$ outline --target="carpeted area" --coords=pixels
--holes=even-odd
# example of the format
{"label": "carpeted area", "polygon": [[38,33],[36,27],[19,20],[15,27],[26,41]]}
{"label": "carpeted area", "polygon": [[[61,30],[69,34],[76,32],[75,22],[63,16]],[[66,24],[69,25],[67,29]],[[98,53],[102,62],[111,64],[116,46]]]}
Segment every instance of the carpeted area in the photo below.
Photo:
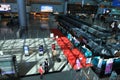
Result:
{"label": "carpeted area", "polygon": [[79,58],[80,60],[81,58],[80,63],[79,67],[81,68],[85,67],[83,68],[92,66],[92,64],[90,64],[86,63],[86,58],[78,49],[73,47],[71,42],[67,39],[67,37],[62,34],[58,29],[51,29],[51,33],[54,33],[54,36],[58,36],[57,40],[56,38],[58,44],[61,48],[64,54],[67,58],[68,61],[74,70],[79,69],[77,67],[79,66],[76,64],[76,60]]}

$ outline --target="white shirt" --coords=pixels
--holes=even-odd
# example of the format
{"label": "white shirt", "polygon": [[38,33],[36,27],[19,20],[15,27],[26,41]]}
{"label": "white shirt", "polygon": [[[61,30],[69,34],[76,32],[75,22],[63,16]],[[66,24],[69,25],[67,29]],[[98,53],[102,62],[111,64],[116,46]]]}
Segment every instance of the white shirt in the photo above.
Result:
{"label": "white shirt", "polygon": [[118,29],[120,29],[120,24],[118,24]]}
{"label": "white shirt", "polygon": [[114,21],[111,25],[112,28],[114,28],[114,26],[115,22]]}

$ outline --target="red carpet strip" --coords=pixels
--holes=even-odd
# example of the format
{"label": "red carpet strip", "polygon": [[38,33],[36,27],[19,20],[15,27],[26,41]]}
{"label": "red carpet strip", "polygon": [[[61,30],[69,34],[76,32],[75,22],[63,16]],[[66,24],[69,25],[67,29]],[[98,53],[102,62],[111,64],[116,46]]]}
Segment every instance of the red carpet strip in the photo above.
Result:
{"label": "red carpet strip", "polygon": [[58,36],[57,40],[56,38],[58,44],[62,50],[64,54],[67,58],[68,61],[72,67],[72,68],[76,70],[77,69],[76,60],[78,58],[82,58],[82,60],[80,60],[80,64],[79,67],[82,68],[89,67],[93,65],[89,63],[90,64],[86,63],[86,57],[81,53],[83,52],[81,52],[76,48],[72,48],[71,50],[72,45],[71,42],[66,38],[68,37],[66,37],[57,29],[51,29],[51,32],[54,33],[54,36]]}

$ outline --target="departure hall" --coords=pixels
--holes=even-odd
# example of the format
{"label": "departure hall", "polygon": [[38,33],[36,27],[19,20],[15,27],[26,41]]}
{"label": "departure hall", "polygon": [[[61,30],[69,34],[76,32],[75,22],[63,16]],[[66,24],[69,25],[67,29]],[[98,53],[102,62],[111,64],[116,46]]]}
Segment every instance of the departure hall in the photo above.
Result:
{"label": "departure hall", "polygon": [[120,0],[0,0],[0,80],[120,80]]}

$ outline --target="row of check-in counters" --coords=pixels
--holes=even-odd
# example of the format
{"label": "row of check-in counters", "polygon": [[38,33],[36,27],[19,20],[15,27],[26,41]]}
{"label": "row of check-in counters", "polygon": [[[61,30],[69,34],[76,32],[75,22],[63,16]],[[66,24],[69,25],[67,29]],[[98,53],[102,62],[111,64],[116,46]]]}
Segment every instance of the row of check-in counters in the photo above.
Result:
{"label": "row of check-in counters", "polygon": [[[75,45],[74,46],[81,50],[82,52],[87,58],[92,57],[92,62],[93,66],[92,68],[97,75],[102,78],[105,77],[106,77],[110,76],[111,72],[110,72],[107,74],[105,74],[106,66],[107,66],[107,62],[111,59],[113,60],[112,70],[114,70],[118,73],[116,74],[120,74],[119,72],[120,68],[119,63],[120,65],[120,60],[119,56],[120,52],[120,34],[118,33],[117,32],[116,37],[114,37],[114,39],[117,41],[115,42],[110,42],[106,41],[113,38],[113,37],[112,36],[112,30],[110,29],[108,30],[100,26],[94,25],[89,24],[84,22],[85,21],[80,21],[71,16],[65,15],[58,15],[57,18],[58,24],[58,28],[64,35],[68,37],[69,40],[68,34],[71,34],[73,38],[74,42],[73,41],[71,42]],[[101,62],[102,64],[100,69],[98,66],[99,62],[102,58],[103,61]],[[74,38],[74,37],[79,41],[77,45],[76,44]],[[84,41],[81,40],[81,37],[84,38]],[[87,47],[83,47],[84,44]],[[87,56],[86,54],[87,52]],[[116,55],[117,54],[119,55]],[[98,58],[99,57],[101,58]]]}
{"label": "row of check-in counters", "polygon": [[[98,55],[109,57],[115,57],[117,53],[117,56],[119,56],[120,52],[120,33],[116,33],[114,39],[112,35],[113,35],[112,31],[110,28],[109,30],[105,28],[100,26],[94,25],[89,24],[83,21],[81,21],[70,15],[59,15],[57,16],[57,20],[59,23],[58,27],[63,33],[63,34],[67,35],[67,33],[71,33],[71,35],[73,35],[75,37],[80,41],[79,39],[81,36],[88,42],[84,43],[92,52],[92,56],[98,56]],[[114,42],[111,41],[114,40]]]}

